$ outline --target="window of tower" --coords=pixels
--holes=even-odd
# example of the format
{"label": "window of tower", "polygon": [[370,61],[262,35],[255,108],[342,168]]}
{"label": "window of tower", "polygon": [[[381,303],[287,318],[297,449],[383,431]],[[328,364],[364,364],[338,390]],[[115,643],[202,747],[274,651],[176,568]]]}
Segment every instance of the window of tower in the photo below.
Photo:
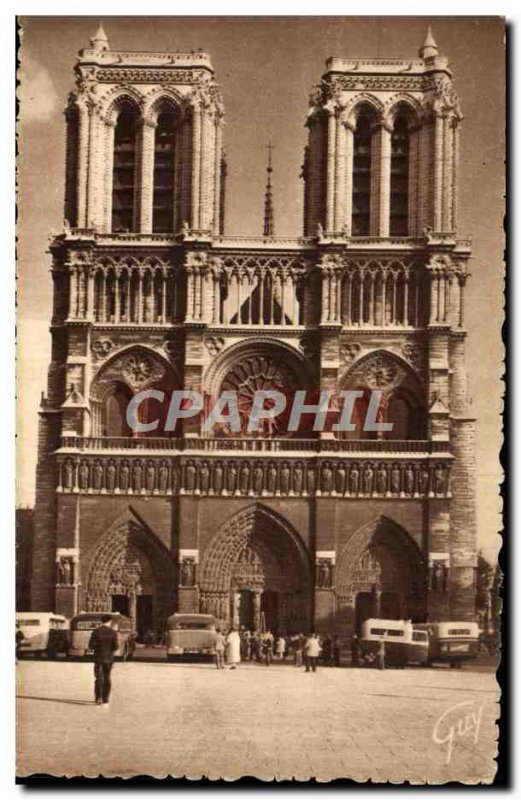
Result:
{"label": "window of tower", "polygon": [[396,117],[391,138],[391,172],[390,223],[390,236],[408,236],[408,206],[409,160],[409,121],[407,115],[401,114]]}
{"label": "window of tower", "polygon": [[120,112],[117,121],[114,137],[113,190],[112,199],[112,231],[117,232],[128,231],[132,233],[135,229],[136,172],[136,138],[138,127],[138,111],[131,109],[125,109]]}
{"label": "window of tower", "polygon": [[132,396],[132,392],[123,384],[116,384],[105,398],[102,413],[102,435],[109,437],[128,437],[132,435],[132,431],[128,425],[126,418],[126,412],[128,404]]}
{"label": "window of tower", "polygon": [[352,199],[352,236],[366,236],[370,234],[371,189],[371,168],[372,128],[374,120],[372,113],[362,112],[358,115],[353,142],[353,166]]}
{"label": "window of tower", "polygon": [[174,192],[174,160],[176,115],[171,112],[164,112],[159,115],[155,132],[154,161],[153,218],[153,232],[168,232],[173,230]]}

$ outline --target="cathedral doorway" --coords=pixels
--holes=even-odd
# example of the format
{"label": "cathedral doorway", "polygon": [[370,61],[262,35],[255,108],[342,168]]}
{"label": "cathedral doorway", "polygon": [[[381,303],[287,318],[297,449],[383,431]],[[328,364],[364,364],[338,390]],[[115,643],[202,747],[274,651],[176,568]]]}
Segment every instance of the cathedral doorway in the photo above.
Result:
{"label": "cathedral doorway", "polygon": [[111,611],[123,614],[131,619],[138,641],[143,641],[147,633],[152,632],[158,636],[162,635],[167,617],[172,611],[171,593],[173,584],[173,566],[170,556],[153,534],[132,521],[127,521],[115,530],[110,530],[102,537],[91,562],[87,586],[86,605],[88,611]]}
{"label": "cathedral doorway", "polygon": [[381,517],[357,532],[347,544],[340,556],[337,568],[336,590],[340,608],[345,619],[352,619],[353,630],[360,635],[362,623],[369,618],[425,620],[425,572],[420,550],[406,531],[388,518]]}
{"label": "cathedral doorway", "polygon": [[243,626],[250,630],[268,629],[286,634],[309,630],[311,618],[311,574],[309,558],[297,534],[275,513],[258,505],[236,516],[218,532],[203,555],[200,567],[200,612],[213,614],[225,625]]}

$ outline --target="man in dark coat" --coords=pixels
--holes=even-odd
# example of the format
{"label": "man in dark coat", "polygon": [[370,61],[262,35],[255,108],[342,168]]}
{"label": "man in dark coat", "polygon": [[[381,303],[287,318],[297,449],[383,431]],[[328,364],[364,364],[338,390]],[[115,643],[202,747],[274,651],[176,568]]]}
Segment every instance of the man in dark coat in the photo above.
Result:
{"label": "man in dark coat", "polygon": [[114,659],[114,655],[118,648],[118,637],[116,632],[117,622],[112,616],[106,615],[103,619],[102,623],[92,634],[90,639],[89,648],[93,650],[94,654],[95,696],[95,704],[107,706],[108,708],[111,688],[111,673]]}

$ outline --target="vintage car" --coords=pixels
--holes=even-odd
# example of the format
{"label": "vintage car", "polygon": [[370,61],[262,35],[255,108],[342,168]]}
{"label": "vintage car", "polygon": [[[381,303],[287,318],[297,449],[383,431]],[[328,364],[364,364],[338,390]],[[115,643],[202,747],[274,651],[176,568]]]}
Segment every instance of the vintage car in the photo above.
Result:
{"label": "vintage car", "polygon": [[204,614],[176,613],[168,618],[167,623],[166,640],[167,660],[172,661],[184,655],[196,655],[213,656],[216,630],[216,620],[212,615]]}
{"label": "vintage car", "polygon": [[379,655],[382,641],[384,642],[385,666],[396,667],[402,667],[408,664],[427,664],[429,647],[428,632],[418,629],[411,621],[401,620],[391,620],[371,618],[366,620],[362,625],[362,632],[359,642],[359,663],[369,666],[377,666],[379,662]]}
{"label": "vintage car", "polygon": [[[69,655],[77,657],[84,657],[92,654],[89,645],[92,632],[101,625],[109,612],[83,612],[73,617],[70,623],[69,642]],[[124,660],[130,659],[133,655],[135,648],[135,639],[131,619],[117,612],[109,614],[117,624],[118,649],[115,653],[115,657]]]}
{"label": "vintage car", "polygon": [[44,613],[36,612],[21,612],[16,614],[16,652],[18,657],[28,654],[32,654],[36,657],[45,656],[52,659],[61,653],[67,655],[69,646],[68,633],[68,622],[65,617],[51,612]]}
{"label": "vintage car", "polygon": [[427,631],[429,636],[429,663],[449,663],[451,668],[460,668],[464,661],[476,658],[479,648],[479,630],[477,622],[458,622],[446,621],[426,623],[416,626]]}

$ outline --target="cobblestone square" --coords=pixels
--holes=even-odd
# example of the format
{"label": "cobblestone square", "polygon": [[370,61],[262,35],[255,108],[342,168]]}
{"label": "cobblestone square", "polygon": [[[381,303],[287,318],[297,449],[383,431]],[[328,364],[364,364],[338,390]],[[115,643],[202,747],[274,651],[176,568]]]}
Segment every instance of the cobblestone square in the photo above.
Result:
{"label": "cobblestone square", "polygon": [[27,661],[18,665],[18,776],[33,774],[131,776],[142,774],[236,779],[247,774],[263,779],[330,780],[344,776],[358,781],[436,783],[456,780],[471,783],[490,783],[494,777],[499,693],[493,671],[434,669],[386,670],[327,668],[308,674],[289,665],[241,665],[235,670],[217,671],[211,664],[117,663],[113,671],[113,690],[110,708],[93,704],[93,667],[92,663]]}

